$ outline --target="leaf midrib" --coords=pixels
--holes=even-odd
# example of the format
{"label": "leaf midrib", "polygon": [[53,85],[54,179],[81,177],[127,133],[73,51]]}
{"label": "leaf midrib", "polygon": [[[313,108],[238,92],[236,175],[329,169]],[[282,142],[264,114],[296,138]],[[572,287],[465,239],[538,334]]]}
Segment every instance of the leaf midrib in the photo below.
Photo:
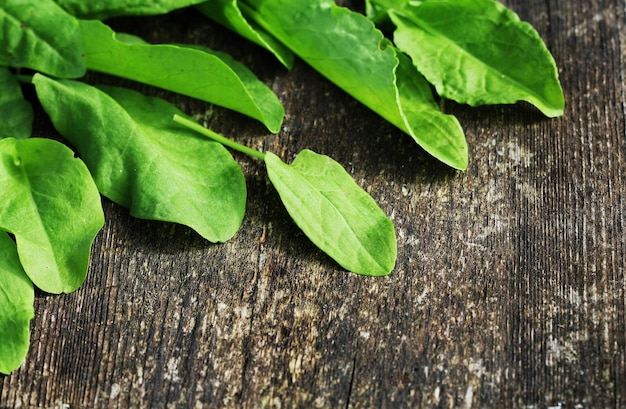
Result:
{"label": "leaf midrib", "polygon": [[370,259],[377,265],[381,268],[381,271],[387,271],[387,269],[377,260],[371,255],[368,249],[364,247],[353,228],[351,224],[347,222],[347,221],[343,214],[332,201],[328,197],[323,190],[319,189],[310,182],[303,172],[292,164],[292,168],[300,175],[303,182],[307,184],[313,191],[318,191],[321,195],[341,217],[341,218],[348,227],[349,231],[356,237],[360,248],[363,249]]}

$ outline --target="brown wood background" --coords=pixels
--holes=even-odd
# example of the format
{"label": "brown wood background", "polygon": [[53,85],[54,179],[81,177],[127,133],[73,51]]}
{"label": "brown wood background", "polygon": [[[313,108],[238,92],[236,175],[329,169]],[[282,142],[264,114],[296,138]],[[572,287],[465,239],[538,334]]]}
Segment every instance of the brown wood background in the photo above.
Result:
{"label": "brown wood background", "polygon": [[[37,295],[31,347],[23,367],[9,376],[0,377],[0,407],[15,408],[342,407],[365,408],[435,407],[606,408],[626,407],[626,223],[624,67],[624,1],[506,0],[506,4],[537,28],[557,61],[568,107],[563,118],[547,120],[527,105],[470,108],[446,102],[446,110],[457,115],[466,132],[472,158],[467,172],[453,172],[430,158],[407,137],[331,84],[299,60],[290,73],[260,50],[191,11],[179,11],[170,16],[114,20],[113,25],[155,42],[175,41],[202,44],[227,51],[253,69],[282,98],[287,114],[282,132],[270,136],[261,125],[240,115],[158,90],[100,76],[90,79],[122,84],[170,99],[186,112],[205,119],[213,129],[262,150],[272,150],[287,161],[305,147],[334,157],[368,190],[395,222],[399,245],[398,266],[388,278],[367,278],[346,273],[308,241],[289,219],[259,162],[235,154],[246,175],[249,191],[248,210],[241,230],[228,244],[209,244],[185,227],[134,219],[123,209],[105,200],[106,225],[94,244],[90,274],[81,290],[66,296]],[[36,128],[39,136],[56,136],[45,116],[39,115]]]}

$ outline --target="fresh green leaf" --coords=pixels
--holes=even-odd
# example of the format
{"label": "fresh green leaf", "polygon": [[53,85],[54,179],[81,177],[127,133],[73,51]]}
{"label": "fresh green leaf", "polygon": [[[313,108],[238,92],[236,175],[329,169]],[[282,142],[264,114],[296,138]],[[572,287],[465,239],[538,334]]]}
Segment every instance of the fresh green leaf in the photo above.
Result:
{"label": "fresh green leaf", "polygon": [[249,40],[271,52],[286,68],[291,69],[294,61],[294,56],[291,51],[273,37],[252,22],[246,19],[239,8],[237,0],[214,0],[207,1],[197,6],[198,10],[219,23]]}
{"label": "fresh green leaf", "polygon": [[410,135],[428,152],[443,162],[457,169],[466,169],[468,161],[467,144],[462,130],[455,117],[441,113],[433,98],[428,84],[407,59],[401,57],[392,46],[365,16],[337,6],[330,0],[319,0],[304,2],[295,2],[284,0],[247,0],[247,14],[314,68],[358,100]]}
{"label": "fresh green leaf", "polygon": [[[107,26],[98,21],[81,21],[81,26],[85,41],[88,68],[94,70],[134,80],[216,104],[242,113],[263,122],[271,132],[278,132],[284,116],[284,110],[277,96],[244,67],[240,63],[235,71],[232,67],[233,61],[224,62],[219,55],[205,52],[194,48],[171,45],[156,45],[132,43],[117,40],[115,33]],[[246,71],[244,77],[237,74]]]}
{"label": "fresh green leaf", "polygon": [[87,273],[91,243],[105,222],[99,194],[87,169],[81,160],[74,157],[74,153],[64,145],[54,140],[35,138],[20,140],[7,138],[0,140],[0,191],[3,195],[3,204],[0,210],[0,229],[12,233],[15,237],[20,259],[24,269],[35,285],[46,292],[57,293],[75,291],[82,283]]}
{"label": "fresh green leaf", "polygon": [[[275,125],[277,128],[272,132],[277,132],[280,128],[281,123],[284,115],[284,110],[282,106],[278,101],[274,93],[268,90],[267,86],[258,79],[253,72],[249,70],[246,66],[240,63],[227,53],[213,50],[202,46],[194,45],[189,45],[185,48],[199,50],[217,58],[238,76],[239,80],[244,84],[247,89],[248,94],[257,97],[268,99],[268,107],[276,111],[272,114],[271,110],[267,110],[268,115],[278,119]],[[260,99],[258,103],[263,103]]]}
{"label": "fresh green leaf", "polygon": [[28,351],[30,335],[29,327],[30,321],[34,316],[34,291],[33,284],[24,271],[20,263],[15,244],[5,232],[0,231],[0,340],[0,373],[7,374],[19,367],[23,361]]}
{"label": "fresh green leaf", "polygon": [[151,15],[164,14],[176,9],[187,7],[196,4],[200,3],[207,0],[54,0],[61,6],[69,12],[77,17],[89,19],[98,19],[100,20],[116,16],[141,15]]}
{"label": "fresh green leaf", "polygon": [[396,71],[397,100],[401,115],[405,125],[404,130],[411,135],[424,150],[451,167],[463,170],[468,167],[468,148],[463,131],[458,121],[454,116],[445,114],[439,110],[438,105],[434,99],[429,85],[425,82],[423,78],[414,68],[406,56],[398,53],[397,57],[399,61]]}
{"label": "fresh green leaf", "polygon": [[85,72],[84,54],[80,30],[75,18],[67,13],[52,0],[31,0],[9,1],[5,0],[0,2],[0,24],[2,31],[0,38],[0,66],[23,67],[43,72],[57,77],[72,78],[81,77]]}
{"label": "fresh green leaf", "polygon": [[70,81],[55,81],[37,74],[33,81],[42,104],[57,130],[74,145],[91,172],[101,193],[120,205],[130,208],[131,214],[136,217],[179,223],[190,227],[211,242],[226,241],[234,235],[240,226],[245,212],[246,189],[243,173],[230,154],[219,144],[207,140],[177,126],[170,120],[175,114],[182,115],[180,111],[165,101],[120,88],[105,87],[101,90],[80,82]]}
{"label": "fresh green leaf", "polygon": [[315,244],[343,267],[352,272],[364,275],[379,276],[389,274],[396,264],[397,246],[393,224],[368,194],[358,186],[341,165],[327,156],[317,154],[308,150],[303,150],[290,165],[285,164],[275,155],[270,152],[266,153],[265,160],[269,178],[279,194],[287,210],[296,223],[311,240]]}
{"label": "fresh green leaf", "polygon": [[[516,14],[494,0],[469,0],[439,1],[427,0],[419,2],[401,1],[402,7],[388,11],[397,28],[394,35],[395,44],[410,56],[418,70],[434,85],[441,96],[472,105],[514,103],[521,100],[529,102],[534,105],[548,117],[555,117],[564,114],[564,97],[559,81],[555,62],[536,30],[530,24],[521,21]],[[372,0],[397,5],[396,1]]]}
{"label": "fresh green leaf", "polygon": [[23,97],[20,85],[8,69],[4,67],[0,67],[0,118],[4,118],[0,126],[0,139],[11,137],[22,139],[27,138],[31,135],[33,119],[33,112],[31,104],[27,101]]}

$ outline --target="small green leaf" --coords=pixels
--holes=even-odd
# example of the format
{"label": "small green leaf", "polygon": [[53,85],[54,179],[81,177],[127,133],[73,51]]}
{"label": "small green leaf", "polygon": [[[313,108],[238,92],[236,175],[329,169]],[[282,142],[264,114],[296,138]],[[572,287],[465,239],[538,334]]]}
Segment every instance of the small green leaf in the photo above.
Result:
{"label": "small green leaf", "polygon": [[247,14],[262,27],[282,42],[315,69],[362,103],[408,134],[429,153],[446,164],[458,169],[466,169],[468,162],[468,153],[466,140],[458,121],[452,116],[442,114],[434,100],[428,84],[407,59],[402,57],[365,16],[337,6],[330,0],[319,0],[302,2],[281,0],[245,0],[249,7]]}
{"label": "small green leaf", "polygon": [[5,232],[0,231],[0,341],[0,373],[7,374],[19,367],[23,361],[28,351],[30,335],[29,327],[30,321],[34,316],[34,291],[33,284],[24,271],[20,263],[15,244]]}
{"label": "small green leaf", "polygon": [[11,137],[22,139],[27,138],[32,134],[33,112],[31,104],[24,99],[19,83],[13,76],[8,69],[4,67],[0,67],[0,117],[3,121],[0,125],[0,139]]}
{"label": "small green leaf", "polygon": [[[145,83],[222,106],[244,114],[263,122],[271,132],[278,132],[284,116],[284,110],[277,96],[242,65],[230,60],[226,62],[220,58],[220,54],[206,52],[196,48],[171,45],[152,45],[143,43],[120,41],[109,27],[98,21],[81,21],[81,26],[86,45],[87,65],[90,69]],[[238,65],[236,70],[232,68],[233,63]],[[246,71],[246,75],[238,74]]]}
{"label": "small green leaf", "polygon": [[3,195],[3,204],[0,210],[0,229],[12,233],[16,239],[19,256],[24,269],[35,285],[44,291],[52,293],[71,292],[81,285],[87,273],[91,243],[105,222],[99,194],[87,169],[81,160],[74,157],[74,153],[64,145],[54,140],[35,138],[20,140],[7,138],[0,140],[0,191]]}
{"label": "small green leaf", "polygon": [[395,266],[397,247],[393,224],[368,194],[358,186],[342,166],[329,157],[304,149],[290,165],[285,164],[275,155],[270,152],[266,153],[265,160],[269,177],[279,194],[287,210],[295,222],[310,239],[315,244],[343,267],[352,272],[364,275],[379,276],[389,274]]}
{"label": "small green leaf", "polygon": [[399,10],[390,10],[390,16],[397,27],[394,37],[395,44],[410,56],[417,68],[436,88],[439,95],[474,106],[485,104],[507,104],[523,100],[532,103],[548,117],[555,117],[564,114],[564,97],[559,81],[555,62],[536,30],[530,24],[521,21],[516,14],[494,0],[471,0],[437,1],[427,0],[414,5],[409,1]]}
{"label": "small green leaf", "polygon": [[187,7],[207,0],[55,0],[58,4],[77,17],[89,19],[96,19],[100,20],[116,16],[143,15],[151,15],[164,14],[176,9]]}
{"label": "small green leaf", "polygon": [[9,1],[0,1],[0,24],[2,31],[0,38],[0,65],[16,67],[24,67],[43,72],[57,77],[70,78],[80,77],[86,73],[81,33],[75,18],[67,13],[52,0],[31,0]]}
{"label": "small green leaf", "polygon": [[212,1],[207,1],[197,6],[198,10],[219,23],[249,40],[271,52],[283,65],[289,69],[293,68],[294,58],[293,53],[280,42],[252,22],[247,20],[240,9],[237,0],[214,0]]}
{"label": "small green leaf", "polygon": [[182,115],[180,111],[165,101],[120,88],[105,87],[101,90],[83,83],[74,81],[55,81],[40,75],[35,75],[34,80],[38,97],[57,130],[74,145],[89,168],[101,193],[121,205],[129,208],[134,217],[179,223],[191,227],[208,240],[214,242],[222,242],[231,238],[240,227],[245,210],[246,188],[243,173],[228,151],[221,145],[198,136],[193,132],[179,127],[171,120],[175,114]]}

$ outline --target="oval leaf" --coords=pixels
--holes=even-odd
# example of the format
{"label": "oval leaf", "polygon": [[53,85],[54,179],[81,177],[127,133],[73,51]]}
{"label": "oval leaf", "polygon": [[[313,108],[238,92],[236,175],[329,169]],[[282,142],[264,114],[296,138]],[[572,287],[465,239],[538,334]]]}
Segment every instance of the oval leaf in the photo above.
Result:
{"label": "oval leaf", "polygon": [[74,78],[84,75],[86,71],[81,33],[75,18],[67,13],[52,0],[24,0],[20,1],[0,1],[0,23],[2,30],[0,37],[0,65],[16,67],[24,67],[43,72],[57,77]]}
{"label": "oval leaf", "polygon": [[33,119],[33,110],[31,104],[24,99],[19,83],[13,76],[8,69],[4,67],[0,67],[0,116],[4,121],[0,124],[0,139],[8,137],[14,137],[18,139],[22,139],[27,138],[31,135]]}
{"label": "oval leaf", "polygon": [[180,111],[165,101],[120,88],[103,87],[103,91],[83,83],[72,81],[55,81],[37,74],[34,81],[39,99],[58,131],[74,145],[89,168],[101,193],[120,205],[129,208],[134,217],[179,223],[191,227],[208,240],[214,242],[222,242],[231,238],[240,227],[245,210],[246,188],[243,173],[228,151],[220,144],[209,141],[175,125],[171,119],[175,114],[182,115]]}
{"label": "oval leaf", "polygon": [[61,6],[73,15],[87,19],[104,19],[116,16],[141,15],[151,15],[164,14],[173,10],[189,6],[200,3],[207,0],[87,0],[54,0]]}
{"label": "oval leaf", "polygon": [[379,276],[389,274],[396,264],[397,246],[393,224],[368,194],[358,186],[341,165],[327,156],[317,154],[309,150],[303,150],[290,165],[285,164],[275,155],[270,152],[266,153],[265,160],[269,177],[279,194],[287,210],[295,222],[310,239],[315,244],[343,267],[352,272],[364,275]]}
{"label": "oval leaf", "polygon": [[[196,48],[167,45],[153,45],[144,43],[120,41],[109,27],[98,21],[81,21],[81,26],[86,45],[87,65],[89,69],[141,82],[222,106],[244,114],[263,122],[271,132],[278,132],[284,116],[284,110],[277,96],[248,70],[239,63],[237,70],[231,69],[232,61],[224,62],[219,55],[205,52]],[[246,71],[246,76],[238,75],[238,71]]]}
{"label": "oval leaf", "polygon": [[394,36],[395,44],[410,56],[418,70],[434,85],[441,96],[474,106],[485,104],[507,104],[522,100],[533,104],[548,117],[561,116],[564,109],[564,97],[559,81],[555,62],[539,35],[530,24],[521,21],[517,15],[495,0],[456,0],[452,1],[423,1],[414,6],[409,2],[403,9],[389,14],[397,27]]}
{"label": "oval leaf", "polygon": [[34,316],[34,291],[33,284],[24,271],[20,263],[15,244],[5,232],[0,231],[0,340],[0,373],[7,374],[19,367],[23,361],[28,351],[30,335],[29,327],[30,321]]}
{"label": "oval leaf", "polygon": [[467,142],[458,121],[452,116],[441,113],[433,98],[429,85],[408,61],[400,58],[392,46],[365,16],[337,6],[330,0],[301,1],[288,2],[276,0],[248,0],[251,7],[247,12],[260,26],[278,39],[319,72],[362,103],[408,134],[429,153],[446,164],[458,169],[466,169],[468,162]]}
{"label": "oval leaf", "polygon": [[0,191],[3,195],[3,205],[0,214],[0,229],[12,233],[16,239],[19,256],[24,269],[35,285],[44,291],[52,293],[71,292],[78,288],[86,278],[92,241],[105,222],[98,191],[84,163],[75,157],[73,152],[63,144],[49,139],[33,138],[21,140],[7,138],[0,140]]}

